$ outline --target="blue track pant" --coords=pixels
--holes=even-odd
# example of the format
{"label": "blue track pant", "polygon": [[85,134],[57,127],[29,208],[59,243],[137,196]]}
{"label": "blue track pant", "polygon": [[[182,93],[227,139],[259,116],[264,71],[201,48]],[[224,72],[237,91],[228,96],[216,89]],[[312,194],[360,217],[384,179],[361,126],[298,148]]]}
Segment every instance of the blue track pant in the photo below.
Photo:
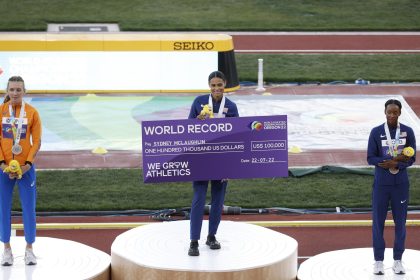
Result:
{"label": "blue track pant", "polygon": [[19,180],[15,179],[11,180],[7,173],[0,172],[0,241],[4,243],[9,243],[11,234],[11,214],[13,191],[16,184],[18,185],[20,199],[23,215],[24,233],[26,242],[30,244],[34,243],[36,234],[36,181],[35,164]]}
{"label": "blue track pant", "polygon": [[388,210],[389,203],[391,203],[392,214],[395,225],[395,236],[393,250],[393,260],[401,260],[405,247],[407,210],[409,199],[409,183],[398,185],[374,185],[372,195],[372,205],[373,211],[372,216],[373,222],[372,231],[373,241],[374,257],[376,261],[383,261],[384,257],[384,252],[386,247],[384,237],[384,226]]}
{"label": "blue track pant", "polygon": [[[199,240],[201,232],[205,204],[206,200],[206,196],[208,185],[208,181],[194,181],[193,184],[194,193],[192,203],[190,217],[190,240]],[[209,219],[209,235],[216,235],[217,231],[221,218],[227,184],[227,181],[223,182],[220,180],[211,180],[211,205]]]}

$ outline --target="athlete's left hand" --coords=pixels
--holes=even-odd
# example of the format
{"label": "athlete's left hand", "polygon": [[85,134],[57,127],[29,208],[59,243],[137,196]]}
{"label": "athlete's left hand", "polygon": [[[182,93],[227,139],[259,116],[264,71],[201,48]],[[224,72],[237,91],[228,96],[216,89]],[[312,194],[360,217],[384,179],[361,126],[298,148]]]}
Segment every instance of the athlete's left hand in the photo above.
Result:
{"label": "athlete's left hand", "polygon": [[22,175],[26,173],[26,172],[30,170],[31,166],[28,164],[26,164],[22,166],[21,165]]}
{"label": "athlete's left hand", "polygon": [[411,158],[409,157],[408,157],[402,154],[399,154],[398,156],[394,158],[394,159],[398,161],[406,162]]}

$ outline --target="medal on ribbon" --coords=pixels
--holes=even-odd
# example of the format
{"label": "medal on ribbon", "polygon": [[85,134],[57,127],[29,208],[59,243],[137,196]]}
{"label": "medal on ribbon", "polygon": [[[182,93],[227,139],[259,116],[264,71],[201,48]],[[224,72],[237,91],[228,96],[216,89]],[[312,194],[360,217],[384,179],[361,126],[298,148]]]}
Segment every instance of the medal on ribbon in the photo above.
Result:
{"label": "medal on ribbon", "polygon": [[209,98],[208,105],[212,111],[214,117],[217,118],[223,118],[226,116],[223,114],[223,110],[225,105],[225,96],[223,95],[219,109],[218,113],[216,114],[215,115],[214,110],[212,96],[210,93]]}
{"label": "medal on ribbon", "polygon": [[19,143],[21,138],[22,132],[23,120],[25,107],[25,103],[22,99],[22,103],[20,112],[18,120],[18,126],[16,129],[15,122],[15,117],[14,113],[12,109],[12,105],[10,103],[9,106],[9,110],[13,135],[13,141],[12,152],[14,155],[18,155],[22,153],[22,147]]}
{"label": "medal on ribbon", "polygon": [[14,155],[18,155],[22,153],[22,146],[18,145],[20,144],[16,144],[12,146],[12,152]]}
{"label": "medal on ribbon", "polygon": [[[397,123],[397,128],[395,138],[393,143],[391,138],[389,128],[386,122],[384,125],[384,127],[386,136],[388,147],[388,151],[390,155],[394,158],[397,157],[398,153],[398,149],[400,133],[400,125],[401,124]],[[396,168],[389,168],[389,172],[394,175],[398,173],[400,169]]]}

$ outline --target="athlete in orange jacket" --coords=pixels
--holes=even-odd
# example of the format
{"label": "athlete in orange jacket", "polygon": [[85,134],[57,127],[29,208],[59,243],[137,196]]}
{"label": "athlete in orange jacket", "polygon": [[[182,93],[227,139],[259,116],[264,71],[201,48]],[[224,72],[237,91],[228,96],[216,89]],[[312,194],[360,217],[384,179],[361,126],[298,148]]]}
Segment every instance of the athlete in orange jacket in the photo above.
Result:
{"label": "athlete in orange jacket", "polygon": [[0,151],[0,168],[4,171],[12,159],[17,160],[21,166],[22,172],[22,177],[20,180],[17,173],[10,173],[0,172],[0,241],[4,243],[4,250],[1,261],[2,265],[7,266],[13,264],[13,257],[10,244],[11,226],[11,210],[14,185],[18,185],[22,207],[25,239],[27,244],[25,252],[25,263],[28,265],[33,265],[37,263],[36,258],[32,250],[32,245],[35,241],[36,231],[36,175],[34,161],[36,155],[40,147],[41,141],[41,121],[38,113],[35,108],[23,101],[23,96],[25,93],[25,87],[23,79],[18,76],[14,76],[9,79],[7,87],[5,102],[0,105],[1,120]]}

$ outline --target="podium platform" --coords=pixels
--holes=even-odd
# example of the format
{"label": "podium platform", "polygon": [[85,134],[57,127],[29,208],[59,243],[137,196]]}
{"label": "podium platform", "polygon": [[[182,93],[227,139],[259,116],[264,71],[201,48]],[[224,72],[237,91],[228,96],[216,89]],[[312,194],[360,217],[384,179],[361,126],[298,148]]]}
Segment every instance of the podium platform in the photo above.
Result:
{"label": "podium platform", "polygon": [[385,251],[384,265],[385,271],[385,275],[373,275],[374,256],[373,258],[373,248],[358,248],[354,249],[339,250],[323,253],[310,258],[301,264],[298,271],[298,280],[338,280],[371,279],[384,280],[388,279],[399,280],[409,280],[420,279],[420,269],[419,265],[420,255],[420,251],[407,249],[403,255],[402,261],[406,271],[406,275],[395,275],[392,269],[393,259],[393,253],[392,248],[387,248]]}
{"label": "podium platform", "polygon": [[[14,256],[14,264],[11,266],[0,266],[0,279],[5,280],[20,280],[24,279],[29,280],[76,280],[88,279],[97,280],[106,280],[110,279],[110,256],[104,252],[83,244],[74,241],[45,237],[37,237],[35,243],[33,244],[34,252],[37,257],[37,265],[27,266],[24,262],[24,255],[26,243],[24,237],[12,237],[11,240],[12,251]],[[0,252],[3,252],[3,246],[0,246]]]}
{"label": "podium platform", "polygon": [[297,271],[297,241],[291,237],[263,227],[239,222],[222,221],[219,227],[217,238],[223,247],[219,250],[211,250],[205,244],[208,228],[208,221],[203,221],[201,238],[199,242],[200,256],[196,257],[188,256],[189,240],[189,221],[176,221],[152,224],[135,228],[125,232],[118,236],[112,244],[111,250],[112,280],[127,280],[131,279],[142,280],[166,280],[186,279],[193,280],[197,279],[216,280],[232,279],[251,280],[260,279],[269,280],[296,279]]}

